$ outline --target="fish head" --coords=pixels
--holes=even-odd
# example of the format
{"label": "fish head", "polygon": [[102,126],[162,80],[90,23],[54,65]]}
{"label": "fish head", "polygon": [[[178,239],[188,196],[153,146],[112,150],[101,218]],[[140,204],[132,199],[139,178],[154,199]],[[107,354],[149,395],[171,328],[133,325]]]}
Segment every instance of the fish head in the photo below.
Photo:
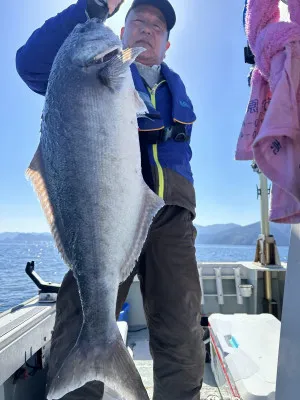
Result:
{"label": "fish head", "polygon": [[103,24],[101,19],[94,18],[87,21],[86,23],[77,25],[72,34],[73,37],[69,49],[69,56],[72,64],[80,68],[84,68],[96,63],[100,65],[101,63],[105,62],[122,51],[122,44],[120,39],[110,28]]}
{"label": "fish head", "polygon": [[109,27],[105,26],[101,20],[97,19],[91,19],[85,23],[77,26],[72,33],[73,38],[69,42],[68,47],[69,59],[74,68],[81,69],[82,74],[96,77],[99,82],[114,91],[119,90],[125,81],[124,77],[129,73],[129,66],[136,58],[140,54],[147,49],[140,47],[130,48],[123,50],[121,40]]}

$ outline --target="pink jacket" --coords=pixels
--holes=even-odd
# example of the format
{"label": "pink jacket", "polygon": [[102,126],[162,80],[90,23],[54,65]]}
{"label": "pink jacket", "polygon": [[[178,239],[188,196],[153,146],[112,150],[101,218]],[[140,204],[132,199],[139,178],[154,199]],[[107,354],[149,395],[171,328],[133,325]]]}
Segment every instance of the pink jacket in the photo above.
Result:
{"label": "pink jacket", "polygon": [[252,85],[250,98],[246,114],[238,141],[235,159],[240,160],[255,160],[259,168],[273,183],[271,202],[270,220],[285,223],[300,223],[300,0],[289,0],[289,9],[292,22],[279,22],[279,0],[249,0],[246,21],[246,29],[249,43],[256,59],[256,66],[252,76]]}

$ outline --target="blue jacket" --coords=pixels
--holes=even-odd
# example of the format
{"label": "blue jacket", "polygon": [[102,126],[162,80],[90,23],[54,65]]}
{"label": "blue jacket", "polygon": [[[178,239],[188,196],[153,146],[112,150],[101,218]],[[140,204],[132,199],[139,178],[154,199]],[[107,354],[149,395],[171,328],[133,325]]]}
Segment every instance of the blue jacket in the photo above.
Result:
{"label": "blue jacket", "polygon": [[[78,23],[84,23],[87,18],[85,12],[86,0],[79,0],[76,4],[72,5],[56,16],[46,21],[44,25],[33,33],[25,45],[17,51],[16,60],[17,71],[28,87],[38,94],[45,95],[52,64],[59,49],[66,38]],[[192,154],[189,141],[179,142],[170,139],[165,142],[156,144],[147,144],[146,148],[141,147],[144,179],[168,204],[178,205],[190,209],[194,214],[195,204],[195,195],[193,185],[193,179],[190,164]],[[147,104],[149,111],[152,115],[156,114],[156,118],[146,119],[139,119],[140,136],[164,127],[168,128],[175,123],[182,124],[182,129],[191,137],[192,125],[196,118],[191,101],[186,93],[185,87],[179,76],[163,62],[162,69],[163,81],[150,93],[151,88],[147,88],[134,63],[131,67],[132,74],[136,89],[150,100]]]}

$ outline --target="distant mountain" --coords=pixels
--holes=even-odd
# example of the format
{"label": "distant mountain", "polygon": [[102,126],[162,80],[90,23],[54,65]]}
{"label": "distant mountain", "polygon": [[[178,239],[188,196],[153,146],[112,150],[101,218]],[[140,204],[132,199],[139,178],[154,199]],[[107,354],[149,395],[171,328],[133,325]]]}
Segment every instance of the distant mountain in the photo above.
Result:
{"label": "distant mountain", "polygon": [[239,225],[231,223],[227,224],[217,224],[206,226],[195,225],[195,226],[197,230],[197,243],[201,243],[205,244],[208,237],[212,238],[216,235],[223,233],[224,231],[228,231],[235,228],[240,227],[240,225]]}
{"label": "distant mountain", "polygon": [[0,241],[3,241],[7,239],[12,239],[18,235],[18,233],[16,232],[2,232],[4,233],[0,233]]}
{"label": "distant mountain", "polygon": [[[243,226],[232,223],[226,224],[218,224],[206,226],[195,225],[198,235],[197,233],[196,243],[199,244],[226,245],[255,245],[259,234],[260,234],[260,222],[244,226]],[[53,241],[52,235],[49,233],[13,233],[8,232],[4,233],[0,233],[0,242],[11,243],[30,243],[46,241]],[[290,238],[290,225],[270,223],[271,234],[273,234],[278,245],[281,246],[288,246]]]}
{"label": "distant mountain", "polygon": [[16,243],[14,242],[30,243],[48,241],[53,241],[52,237],[50,233],[0,233],[0,242],[11,242]]}
{"label": "distant mountain", "polygon": [[[259,222],[245,226],[236,225],[228,228],[228,225],[233,225],[235,224],[222,225],[226,229],[222,229],[213,228],[214,233],[210,233],[209,229],[206,230],[207,234],[203,234],[202,226],[198,231],[198,227],[196,226],[198,234],[196,241],[197,244],[234,245],[255,245],[257,241],[258,236],[261,232],[260,222]],[[274,235],[276,242],[279,246],[288,246],[290,238],[290,225],[282,224],[278,224],[270,223],[270,232]]]}

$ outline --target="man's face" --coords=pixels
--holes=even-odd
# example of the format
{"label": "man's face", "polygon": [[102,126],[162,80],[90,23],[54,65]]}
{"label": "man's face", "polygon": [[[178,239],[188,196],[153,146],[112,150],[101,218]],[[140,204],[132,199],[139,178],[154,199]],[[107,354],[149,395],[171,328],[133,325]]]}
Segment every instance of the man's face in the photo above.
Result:
{"label": "man's face", "polygon": [[125,28],[122,28],[121,35],[124,48],[129,47],[144,47],[146,50],[137,59],[138,62],[149,66],[161,64],[165,56],[166,51],[170,46],[168,39],[167,25],[164,17],[160,10],[150,5],[142,5],[136,7],[130,12],[126,21]]}

